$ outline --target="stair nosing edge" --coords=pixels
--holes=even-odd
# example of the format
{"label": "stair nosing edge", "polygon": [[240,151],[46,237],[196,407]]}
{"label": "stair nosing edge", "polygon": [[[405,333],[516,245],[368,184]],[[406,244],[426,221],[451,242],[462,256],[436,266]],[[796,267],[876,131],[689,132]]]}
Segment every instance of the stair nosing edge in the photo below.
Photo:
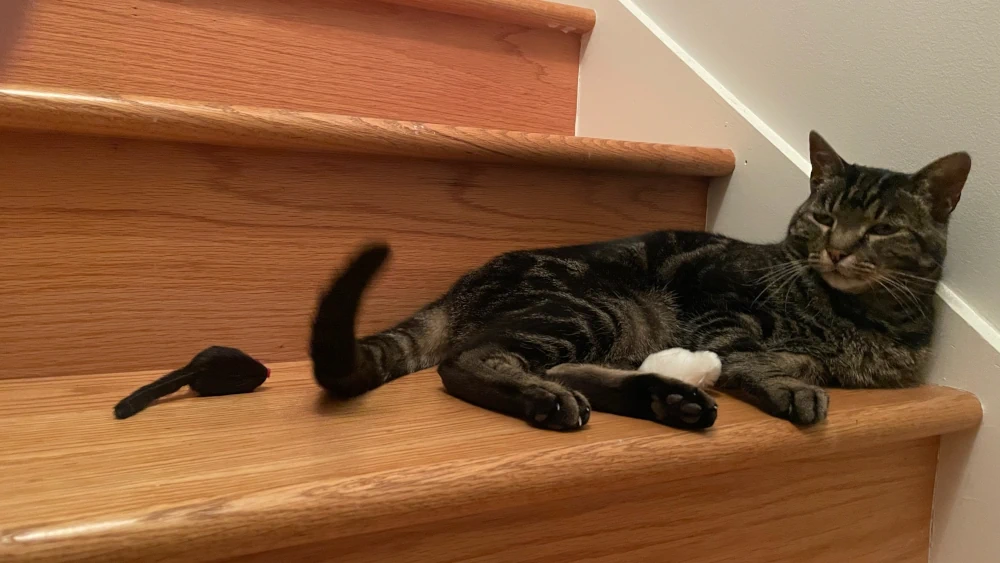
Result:
{"label": "stair nosing edge", "polygon": [[514,24],[537,29],[550,29],[573,34],[582,35],[593,30],[596,23],[596,13],[591,9],[542,0],[379,0],[385,3],[487,20]]}
{"label": "stair nosing edge", "polygon": [[696,147],[447,125],[345,115],[126,96],[111,96],[27,88],[0,87],[0,129],[101,136],[246,147],[361,154],[492,163],[520,164],[653,173],[668,175],[717,177],[730,175],[735,168],[735,157],[729,149]]}

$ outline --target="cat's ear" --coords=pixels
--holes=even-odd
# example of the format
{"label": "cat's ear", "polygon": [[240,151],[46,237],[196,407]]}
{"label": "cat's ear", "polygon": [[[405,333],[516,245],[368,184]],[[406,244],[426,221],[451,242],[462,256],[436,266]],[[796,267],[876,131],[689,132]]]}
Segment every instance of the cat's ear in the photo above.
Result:
{"label": "cat's ear", "polygon": [[815,191],[820,186],[835,177],[843,175],[845,168],[845,163],[828,142],[815,131],[811,131],[809,137],[810,158],[812,166],[810,177],[810,183],[811,191]]}
{"label": "cat's ear", "polygon": [[932,215],[935,220],[941,223],[946,222],[948,218],[959,202],[961,194],[971,168],[971,156],[965,152],[957,152],[938,159],[922,169],[913,176],[915,183],[922,192],[928,195]]}

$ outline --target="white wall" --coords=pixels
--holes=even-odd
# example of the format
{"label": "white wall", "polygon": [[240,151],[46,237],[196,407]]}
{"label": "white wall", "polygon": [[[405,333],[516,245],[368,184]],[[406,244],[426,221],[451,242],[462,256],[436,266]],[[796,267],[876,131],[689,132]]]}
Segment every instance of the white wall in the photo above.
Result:
{"label": "white wall", "polygon": [[953,222],[946,280],[968,303],[946,289],[936,342],[937,353],[931,368],[932,381],[972,390],[984,401],[986,416],[980,431],[943,439],[936,493],[931,560],[935,563],[992,563],[1000,552],[1000,488],[995,479],[1000,463],[1000,353],[988,340],[1000,344],[994,325],[1000,315],[1000,249],[988,243],[1000,224],[1000,110],[1000,46],[1000,3],[982,0],[888,2],[883,0],[559,0],[596,9],[599,21],[582,58],[577,134],[733,148],[739,165],[731,180],[716,184],[710,196],[709,228],[748,239],[765,240],[780,237],[788,215],[806,194],[808,163],[805,157],[808,130],[816,127],[846,157],[859,162],[911,171],[954,149],[971,151],[974,171]]}
{"label": "white wall", "polygon": [[994,238],[1000,230],[1000,4],[995,0],[908,0],[900,3],[881,0],[783,0],[779,1],[683,0],[634,0],[639,7],[742,102],[801,154],[807,154],[807,133],[817,128],[846,159],[914,172],[934,158],[957,150],[970,150],[974,163],[970,181],[952,221],[946,284],[995,325],[1000,325],[1000,249]]}
{"label": "white wall", "polygon": [[[695,73],[624,7],[616,0],[560,0],[561,2],[594,8],[598,14],[598,24],[585,46],[581,62],[577,130],[580,135],[630,140],[731,148],[737,155],[737,168],[731,178],[716,182],[710,194],[709,225],[740,224],[738,236],[761,241],[779,238],[792,209],[808,195],[808,182],[798,168]],[[778,220],[738,221],[741,209],[755,211],[757,216],[776,216]],[[757,189],[766,184],[774,189]]]}

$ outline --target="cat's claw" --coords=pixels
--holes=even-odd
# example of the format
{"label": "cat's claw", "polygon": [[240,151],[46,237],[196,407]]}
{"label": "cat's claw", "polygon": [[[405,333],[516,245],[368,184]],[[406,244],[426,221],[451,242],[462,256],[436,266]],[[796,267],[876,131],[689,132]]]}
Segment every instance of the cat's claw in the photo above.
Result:
{"label": "cat's claw", "polygon": [[580,393],[555,384],[550,384],[544,387],[540,386],[531,388],[525,393],[529,400],[529,404],[527,420],[534,425],[543,428],[563,431],[580,429],[590,420],[591,408],[589,401]]}

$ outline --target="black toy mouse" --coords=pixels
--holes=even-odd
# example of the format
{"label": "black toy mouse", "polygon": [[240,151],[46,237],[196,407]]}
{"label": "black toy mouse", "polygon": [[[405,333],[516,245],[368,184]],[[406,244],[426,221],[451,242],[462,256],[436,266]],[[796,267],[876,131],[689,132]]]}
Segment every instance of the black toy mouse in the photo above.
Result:
{"label": "black toy mouse", "polygon": [[153,382],[140,388],[122,400],[114,408],[114,415],[118,420],[130,417],[144,409],[156,399],[180,390],[184,385],[188,385],[198,394],[204,396],[213,396],[253,392],[269,377],[269,369],[259,362],[238,349],[220,346],[212,346],[199,353],[185,366],[172,372]]}

